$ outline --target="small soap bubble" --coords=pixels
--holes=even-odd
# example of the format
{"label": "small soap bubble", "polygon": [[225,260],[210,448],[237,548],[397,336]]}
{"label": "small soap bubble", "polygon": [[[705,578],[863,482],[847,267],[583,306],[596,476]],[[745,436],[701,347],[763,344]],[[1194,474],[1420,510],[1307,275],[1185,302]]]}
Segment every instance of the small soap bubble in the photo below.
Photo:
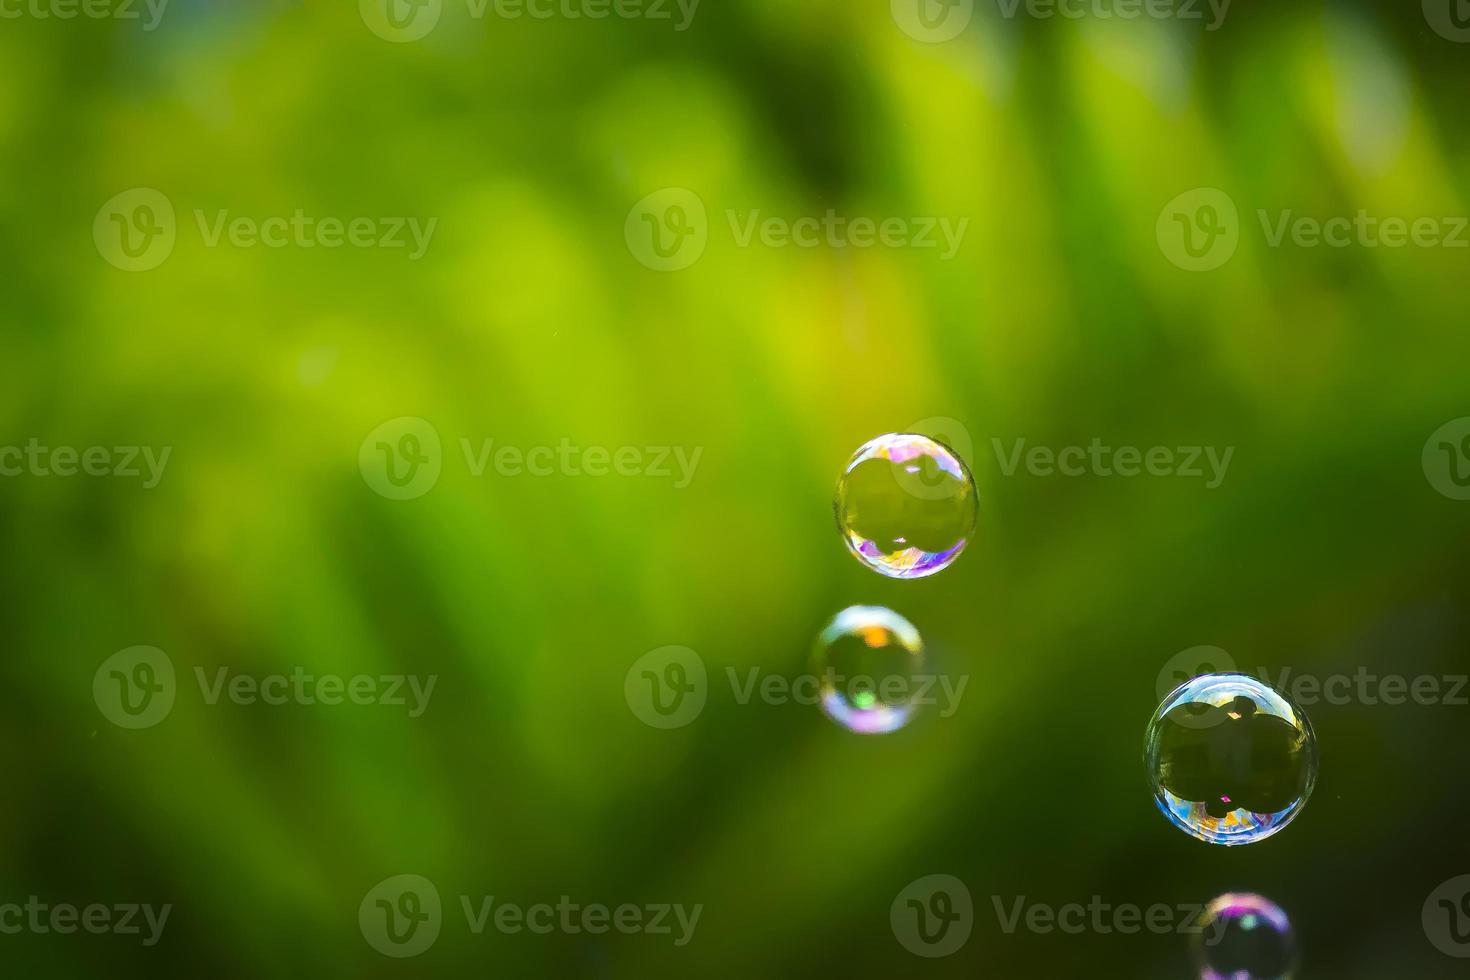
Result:
{"label": "small soap bubble", "polygon": [[955,452],[928,437],[914,434],[886,434],[861,446],[844,468],[838,483],[835,505],[836,522],[850,551],[863,563],[884,576],[900,579],[914,579],[932,575],[952,564],[972,538],[978,521],[978,495],[971,475]]}
{"label": "small soap bubble", "polygon": [[1260,895],[1245,893],[1229,893],[1218,897],[1207,905],[1191,940],[1192,957],[1200,980],[1291,980],[1296,970],[1297,954],[1294,936],[1287,916],[1279,906]]}
{"label": "small soap bubble", "polygon": [[916,628],[901,616],[884,607],[852,606],[837,614],[818,635],[810,665],[818,684],[820,705],[825,714],[844,728],[862,734],[890,733],[906,725],[914,715],[918,694],[924,689],[921,674],[925,660],[922,641]]}
{"label": "small soap bubble", "polygon": [[1182,684],[1163,700],[1147,726],[1145,742],[1145,763],[1158,807],[1174,825],[1202,841],[1230,846],[1253,843],[1278,832],[1299,814],[1314,788],[1318,766],[1318,750],[1312,727],[1300,708],[1261,680],[1242,673],[1203,674]]}

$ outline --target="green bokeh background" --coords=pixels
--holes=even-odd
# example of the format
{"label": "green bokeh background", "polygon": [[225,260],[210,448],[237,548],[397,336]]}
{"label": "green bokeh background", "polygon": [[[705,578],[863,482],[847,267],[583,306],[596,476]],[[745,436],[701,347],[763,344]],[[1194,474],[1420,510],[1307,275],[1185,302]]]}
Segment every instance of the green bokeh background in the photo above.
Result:
{"label": "green bokeh background", "polygon": [[[29,475],[0,479],[0,538],[5,544],[0,901],[173,903],[160,944],[120,936],[0,935],[0,961],[13,976],[422,977],[1189,976],[1183,936],[1004,933],[991,902],[1198,903],[1231,888],[1267,893],[1294,918],[1307,977],[1458,977],[1464,968],[1425,939],[1420,908],[1437,884],[1470,870],[1464,827],[1470,706],[1321,704],[1308,709],[1323,747],[1318,792],[1295,825],[1260,845],[1226,851],[1187,839],[1154,811],[1138,758],[1160,671],[1179,650],[1214,643],[1248,670],[1435,675],[1467,672],[1470,505],[1436,492],[1419,461],[1431,432],[1470,412],[1467,250],[1269,247],[1255,213],[1443,217],[1470,213],[1470,48],[1434,33],[1418,5],[1236,3],[1218,32],[1180,21],[1005,18],[984,2],[963,34],[941,45],[911,40],[880,1],[704,0],[686,32],[666,21],[473,18],[454,0],[422,42],[388,44],[347,3],[171,3],[156,31],[113,20],[0,19],[0,444],[173,447],[163,481]],[[847,556],[830,517],[839,467],[865,439],[938,416],[961,426],[982,498],[979,535],[954,568],[921,583],[883,581]],[[887,604],[918,624],[940,669],[970,678],[960,709],[880,739],[850,736],[808,706],[736,703],[726,670],[795,674],[827,617],[853,603]],[[457,899],[703,904],[696,937],[469,934]],[[194,671],[291,672],[438,675],[430,708],[206,704]],[[206,247],[193,211],[264,218],[300,210],[313,217],[436,217],[430,250]],[[822,215],[968,218],[961,250],[739,247],[725,214]],[[1085,445],[1096,436],[1110,445],[1236,447],[1226,480],[1004,475],[992,444]],[[459,440],[500,445],[679,446],[702,451],[695,478],[470,475]],[[376,882],[406,872],[431,878],[447,906],[440,940],[417,959],[386,959],[364,942],[357,907]],[[917,959],[894,938],[888,907],[908,882],[938,872],[962,878],[976,901],[975,934],[948,959]],[[1219,270],[1186,273],[1160,251],[1155,224],[1168,201],[1198,186],[1224,189],[1241,209],[1240,250]],[[158,726],[131,732],[108,722],[91,696],[103,660],[136,643],[164,649],[179,673],[178,703]],[[666,732],[641,724],[623,697],[634,661],[666,644],[691,647],[710,669],[709,703],[692,725]],[[367,433],[400,415],[426,418],[444,439],[442,478],[424,497],[394,502],[372,492],[357,463]],[[104,201],[137,186],[163,192],[178,212],[176,249],[157,269],[124,273],[102,259],[91,226]],[[624,242],[629,208],[664,187],[689,188],[709,208],[708,248],[687,270],[652,272]]]}

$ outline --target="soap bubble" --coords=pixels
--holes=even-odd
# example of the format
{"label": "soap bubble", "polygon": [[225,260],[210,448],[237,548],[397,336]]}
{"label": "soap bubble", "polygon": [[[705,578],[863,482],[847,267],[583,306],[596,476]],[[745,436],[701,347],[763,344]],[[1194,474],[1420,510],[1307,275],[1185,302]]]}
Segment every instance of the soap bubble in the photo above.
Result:
{"label": "soap bubble", "polygon": [[916,700],[924,684],[919,674],[925,663],[922,641],[914,626],[898,614],[882,607],[852,606],[837,614],[820,633],[811,657],[811,668],[818,681],[820,706],[827,715],[848,730],[862,734],[889,733],[906,725],[917,707]]}
{"label": "soap bubble", "polygon": [[1296,967],[1295,939],[1287,917],[1280,907],[1262,896],[1246,893],[1229,893],[1218,897],[1207,905],[1199,922],[1199,930],[1191,939],[1192,955],[1200,980],[1291,980]]}
{"label": "soap bubble", "polygon": [[835,506],[836,521],[850,551],[867,566],[890,578],[911,579],[932,575],[951,564],[970,541],[977,525],[978,495],[971,475],[954,452],[926,436],[911,434],[887,434],[863,444],[844,468],[838,484]]}
{"label": "soap bubble", "polygon": [[1319,766],[1314,731],[1302,710],[1262,681],[1241,673],[1217,673],[1198,676],[1176,688],[1160,705],[1147,726],[1144,759],[1159,808],[1174,825],[1205,842],[1227,845],[1254,843],[1277,832],[1297,816],[1312,792]]}

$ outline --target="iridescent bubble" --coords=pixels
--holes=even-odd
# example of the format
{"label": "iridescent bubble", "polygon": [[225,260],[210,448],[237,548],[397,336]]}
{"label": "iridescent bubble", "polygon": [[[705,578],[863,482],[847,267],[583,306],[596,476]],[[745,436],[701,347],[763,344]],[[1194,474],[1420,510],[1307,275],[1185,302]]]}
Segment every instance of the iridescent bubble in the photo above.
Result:
{"label": "iridescent bubble", "polygon": [[1318,751],[1313,729],[1301,709],[1262,681],[1239,672],[1200,675],[1182,684],[1164,699],[1148,724],[1145,742],[1145,763],[1159,809],[1180,829],[1206,842],[1227,845],[1254,843],[1276,833],[1296,817],[1312,793],[1318,769]]}
{"label": "iridescent bubble", "polygon": [[919,632],[905,618],[883,607],[852,606],[837,614],[819,634],[809,665],[818,682],[820,707],[828,716],[848,730],[862,734],[888,733],[903,727],[913,716],[918,695],[925,689],[920,674],[926,661]]}
{"label": "iridescent bubble", "polygon": [[1220,896],[1208,904],[1199,922],[1199,930],[1191,939],[1192,955],[1200,980],[1291,980],[1296,969],[1297,957],[1295,940],[1288,918],[1280,907],[1262,896],[1248,893],[1229,893]]}
{"label": "iridescent bubble", "polygon": [[970,541],[977,525],[978,495],[971,475],[955,452],[926,436],[911,434],[887,434],[865,443],[845,466],[839,480],[835,504],[836,521],[850,551],[867,566],[890,578],[911,579],[932,575],[951,564]]}

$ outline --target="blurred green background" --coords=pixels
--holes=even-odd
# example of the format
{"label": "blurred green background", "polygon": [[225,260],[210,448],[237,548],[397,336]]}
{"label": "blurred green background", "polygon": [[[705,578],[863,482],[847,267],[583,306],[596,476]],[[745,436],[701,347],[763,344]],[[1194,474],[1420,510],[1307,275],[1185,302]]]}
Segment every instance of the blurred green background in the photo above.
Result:
{"label": "blurred green background", "polygon": [[[1470,871],[1464,828],[1470,706],[1352,703],[1309,707],[1324,758],[1316,795],[1293,826],[1256,846],[1226,850],[1187,839],[1154,811],[1139,755],[1161,668],[1180,650],[1213,643],[1249,670],[1451,676],[1469,670],[1470,503],[1439,493],[1420,461],[1431,433],[1470,412],[1467,249],[1271,246],[1257,215],[1443,217],[1470,212],[1470,47],[1435,29],[1419,4],[1236,4],[1218,30],[1176,19],[1040,19],[982,2],[958,37],[925,44],[883,2],[704,0],[690,20],[475,17],[457,0],[421,40],[389,42],[354,3],[170,3],[159,22],[41,18],[13,3],[0,25],[0,393],[6,445],[172,447],[162,480],[25,474],[0,479],[5,566],[0,902],[173,904],[161,942],[116,935],[0,934],[5,970],[20,976],[800,976],[1189,977],[1184,936],[1003,932],[992,902],[1200,903],[1227,889],[1264,892],[1293,917],[1307,977],[1457,977],[1464,968],[1427,939],[1420,908],[1441,881]],[[953,568],[919,583],[882,580],[845,554],[830,504],[838,469],[867,438],[939,416],[965,433],[981,499],[979,535]],[[960,709],[881,738],[847,734],[810,706],[737,702],[726,669],[794,676],[827,618],[850,603],[885,603],[916,623],[941,671],[970,678]],[[694,938],[470,933],[457,898],[704,905]],[[1004,475],[991,443],[1060,446],[1235,446],[1225,480]],[[962,246],[947,262],[934,249],[740,246],[726,214],[794,217],[968,218]],[[207,703],[194,674],[437,675],[422,716],[392,706]],[[210,246],[194,212],[262,219],[299,210],[312,217],[437,220],[428,249]],[[516,446],[682,447],[701,452],[694,477],[472,474],[460,441]],[[358,904],[383,879],[411,872],[434,882],[446,908],[438,942],[412,960],[383,957],[364,940]],[[935,873],[959,877],[975,899],[974,935],[947,959],[913,956],[889,927],[890,904],[911,881]],[[668,644],[692,648],[709,670],[708,704],[688,726],[663,731],[640,722],[623,691],[634,662]],[[102,662],[135,644],[160,648],[178,673],[168,717],[136,731],[111,723],[92,694]],[[1201,186],[1223,190],[1239,209],[1239,250],[1219,269],[1182,270],[1159,243],[1165,205]],[[398,417],[424,418],[442,440],[438,483],[412,500],[381,496],[358,462],[369,433]],[[666,188],[687,188],[707,208],[705,252],[686,269],[652,270],[630,245],[634,204]],[[174,250],[145,271],[118,269],[92,234],[109,200],[136,187],[157,190],[176,212]]]}

